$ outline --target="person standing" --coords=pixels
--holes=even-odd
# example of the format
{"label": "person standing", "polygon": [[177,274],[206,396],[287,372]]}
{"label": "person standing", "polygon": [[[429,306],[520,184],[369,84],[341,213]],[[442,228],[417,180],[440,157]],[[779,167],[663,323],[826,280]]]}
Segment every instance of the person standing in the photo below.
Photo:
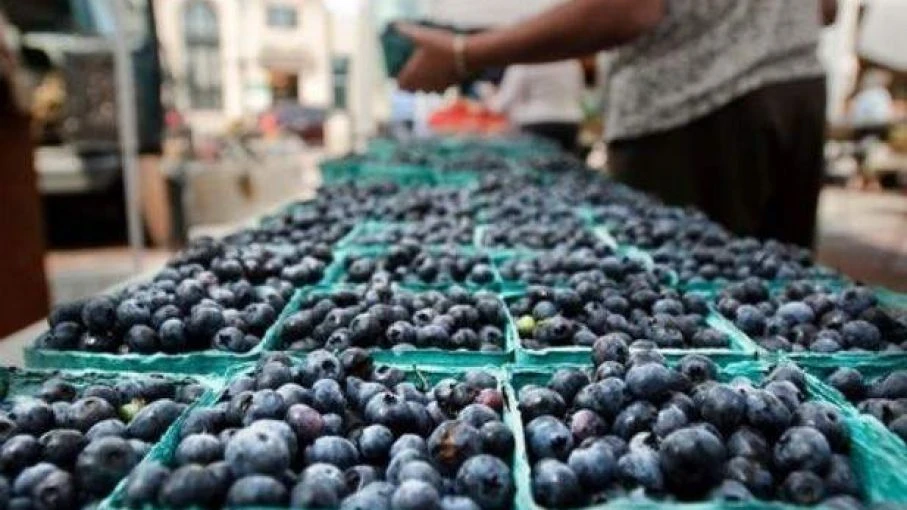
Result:
{"label": "person standing", "polygon": [[579,126],[582,119],[581,103],[583,90],[583,74],[579,63],[575,60],[564,61],[533,65],[513,65],[508,67],[497,91],[489,100],[489,107],[496,112],[506,114],[509,120],[528,133],[557,142],[563,150],[574,154],[577,149]]}
{"label": "person standing", "polygon": [[815,232],[817,203],[823,168],[825,97],[824,73],[816,54],[821,22],[834,19],[836,0],[570,0],[519,24],[466,37],[435,29],[405,25],[399,29],[414,41],[418,49],[398,77],[403,88],[439,90],[484,67],[556,61],[612,48],[605,127],[610,169],[619,180],[654,194],[670,205],[695,205],[735,233],[811,246]]}

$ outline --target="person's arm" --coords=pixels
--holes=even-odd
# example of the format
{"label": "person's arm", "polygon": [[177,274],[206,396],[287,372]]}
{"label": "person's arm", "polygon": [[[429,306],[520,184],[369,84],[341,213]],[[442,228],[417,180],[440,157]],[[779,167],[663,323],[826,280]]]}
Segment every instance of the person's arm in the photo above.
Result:
{"label": "person's arm", "polygon": [[838,0],[819,0],[820,19],[824,25],[830,25],[834,23],[837,15],[838,7]]}
{"label": "person's arm", "polygon": [[[665,15],[665,0],[573,0],[557,6],[514,26],[480,33],[467,37],[463,56],[468,70],[472,72],[488,67],[524,63],[539,63],[576,58],[628,42],[656,27]],[[442,90],[462,77],[458,77],[453,34],[448,31],[410,25],[399,25],[399,30],[414,41],[418,48],[398,77],[399,86],[407,89]]]}

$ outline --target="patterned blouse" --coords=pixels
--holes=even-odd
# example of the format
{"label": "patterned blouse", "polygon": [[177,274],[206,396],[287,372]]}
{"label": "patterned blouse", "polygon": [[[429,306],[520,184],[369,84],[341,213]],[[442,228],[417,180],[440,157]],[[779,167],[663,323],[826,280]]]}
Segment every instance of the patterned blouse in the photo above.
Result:
{"label": "patterned blouse", "polygon": [[710,113],[739,97],[764,85],[825,75],[816,54],[820,28],[818,5],[815,0],[666,0],[667,15],[654,30],[615,50],[610,54],[606,120],[607,140],[614,140],[638,137],[680,126]]}

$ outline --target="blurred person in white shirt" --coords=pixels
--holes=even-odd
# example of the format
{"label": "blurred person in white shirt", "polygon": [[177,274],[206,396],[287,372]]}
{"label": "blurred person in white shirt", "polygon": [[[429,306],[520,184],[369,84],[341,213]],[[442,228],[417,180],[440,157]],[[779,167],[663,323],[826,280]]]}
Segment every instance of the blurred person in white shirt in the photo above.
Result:
{"label": "blurred person in white shirt", "polygon": [[581,102],[584,89],[583,69],[575,59],[544,64],[532,65],[513,65],[508,67],[497,91],[490,99],[489,106],[494,111],[507,115],[510,121],[524,131],[556,142],[566,151],[574,153],[577,149],[578,132],[582,117]]}

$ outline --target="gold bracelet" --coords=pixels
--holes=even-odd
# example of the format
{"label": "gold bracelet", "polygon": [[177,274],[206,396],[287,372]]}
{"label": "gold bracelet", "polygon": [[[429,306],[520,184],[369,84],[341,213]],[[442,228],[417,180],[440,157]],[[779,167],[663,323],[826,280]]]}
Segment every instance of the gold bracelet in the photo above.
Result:
{"label": "gold bracelet", "polygon": [[466,37],[462,34],[455,34],[453,40],[454,60],[455,70],[460,78],[465,78],[469,75],[467,67],[465,55]]}

